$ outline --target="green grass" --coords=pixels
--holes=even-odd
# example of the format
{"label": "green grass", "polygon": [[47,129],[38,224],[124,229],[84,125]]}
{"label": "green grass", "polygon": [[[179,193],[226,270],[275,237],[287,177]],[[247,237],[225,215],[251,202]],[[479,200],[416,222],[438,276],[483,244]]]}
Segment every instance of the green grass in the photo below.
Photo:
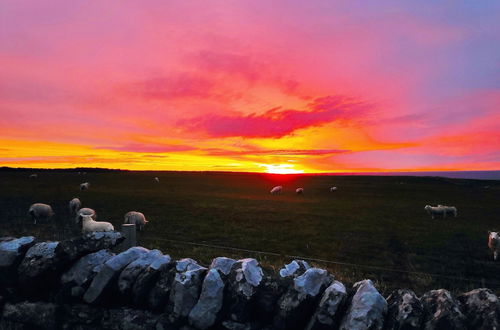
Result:
{"label": "green grass", "polygon": [[[500,262],[494,263],[487,247],[487,230],[499,230],[500,198],[500,181],[490,181],[416,177],[270,175],[265,174],[164,172],[90,172],[84,177],[71,172],[52,171],[40,172],[38,180],[28,180],[28,172],[0,171],[0,235],[34,235],[41,239],[60,240],[79,233],[68,210],[68,201],[78,196],[85,206],[93,208],[98,212],[98,220],[109,221],[119,229],[125,213],[131,210],[142,211],[150,222],[144,232],[138,234],[139,244],[149,248],[158,248],[174,257],[191,257],[205,264],[217,256],[256,257],[265,265],[276,269],[289,260],[285,255],[298,255],[364,266],[339,265],[319,262],[311,263],[330,270],[335,276],[348,284],[368,277],[374,279],[383,292],[400,287],[409,287],[420,293],[431,288],[443,287],[455,291],[468,289],[485,285],[500,292]],[[49,223],[32,224],[27,215],[28,208],[34,201],[51,204],[56,214]],[[422,208],[427,204],[456,205],[460,214],[457,218],[431,220]],[[165,239],[273,252],[279,256],[189,245]],[[276,184],[284,185],[284,194],[276,196],[270,195],[269,190]],[[91,183],[90,190],[81,192],[78,188],[83,180]],[[295,195],[294,190],[300,186],[305,188],[305,195]],[[405,273],[377,269],[370,266],[411,272]],[[329,186],[339,186],[338,192],[329,193]],[[436,277],[412,272],[422,272],[442,275]],[[458,280],[440,276],[460,277],[470,280]],[[152,181],[155,175],[162,181],[158,184]]]}

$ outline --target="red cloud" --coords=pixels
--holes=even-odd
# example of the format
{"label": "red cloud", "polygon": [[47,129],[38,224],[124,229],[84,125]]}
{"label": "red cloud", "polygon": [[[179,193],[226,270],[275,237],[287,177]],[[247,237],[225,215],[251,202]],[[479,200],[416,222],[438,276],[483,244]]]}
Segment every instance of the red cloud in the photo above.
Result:
{"label": "red cloud", "polygon": [[154,153],[161,153],[174,152],[194,150],[195,148],[183,145],[171,145],[153,144],[149,144],[132,143],[121,146],[113,146],[97,147],[94,149],[104,149],[129,152]]}
{"label": "red cloud", "polygon": [[214,137],[230,137],[234,136],[251,137],[281,137],[291,133],[298,129],[314,126],[318,126],[339,119],[347,119],[356,117],[369,108],[366,103],[341,96],[327,96],[329,97],[318,98],[310,104],[310,111],[288,110],[281,110],[281,108],[273,108],[261,114],[253,114],[241,116],[233,115],[225,115],[211,114],[190,119],[178,121],[178,124],[188,130],[200,130],[205,132]]}
{"label": "red cloud", "polygon": [[250,150],[236,151],[221,149],[208,149],[204,151],[208,154],[214,156],[229,156],[252,155],[258,155],[281,156],[306,155],[328,155],[349,152],[349,150],[329,149],[290,149],[268,150]]}

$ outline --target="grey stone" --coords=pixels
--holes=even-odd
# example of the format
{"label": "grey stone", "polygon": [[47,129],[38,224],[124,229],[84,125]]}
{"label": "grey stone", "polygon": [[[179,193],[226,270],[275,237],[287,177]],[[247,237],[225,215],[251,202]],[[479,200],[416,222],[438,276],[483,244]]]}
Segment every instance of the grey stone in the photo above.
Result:
{"label": "grey stone", "polygon": [[218,315],[221,310],[223,302],[223,294],[225,285],[217,269],[212,267],[207,273],[203,281],[201,293],[197,303],[190,312],[188,317],[190,324],[199,329],[206,329],[215,324]]}
{"label": "grey stone", "polygon": [[176,322],[188,316],[191,310],[196,304],[200,294],[203,278],[207,271],[207,269],[198,265],[199,268],[190,269],[183,272],[177,272],[172,283],[169,299],[169,303],[167,307],[167,312],[170,312],[171,321]]}
{"label": "grey stone", "polygon": [[121,243],[124,239],[124,238],[120,232],[109,231],[107,232],[91,232],[66,240],[60,242],[60,248],[66,255],[69,260],[75,260],[87,254],[95,252],[104,249],[109,249],[114,247]]}
{"label": "grey stone", "polygon": [[112,281],[116,279],[122,270],[129,264],[135,260],[146,254],[149,250],[142,247],[133,247],[107,260],[92,281],[89,287],[83,297],[84,301],[88,303],[96,303],[101,298],[105,291],[111,284]]}
{"label": "grey stone", "polygon": [[236,260],[234,259],[229,258],[225,257],[218,257],[214,259],[213,260],[209,268],[210,269],[215,269],[219,270],[222,274],[226,275],[226,276],[230,274],[231,268],[236,262]]}
{"label": "grey stone", "polygon": [[185,258],[177,261],[175,267],[177,272],[184,272],[190,270],[198,269],[202,267],[194,260],[190,258]]}
{"label": "grey stone", "polygon": [[326,270],[315,268],[310,268],[301,275],[295,278],[293,284],[281,298],[278,302],[278,311],[273,323],[275,329],[304,329],[325,289],[329,286],[333,279]]}
{"label": "grey stone", "polygon": [[385,328],[389,330],[396,330],[403,329],[407,330],[416,329],[421,329],[423,318],[423,304],[413,291],[406,289],[400,289],[392,292],[387,299],[388,307],[388,312],[387,314]]}
{"label": "grey stone", "polygon": [[343,330],[379,330],[383,329],[384,321],[387,311],[387,303],[374,286],[371,280],[364,280],[354,284],[353,288],[357,291],[352,298],[351,303],[341,323],[340,329]]}
{"label": "grey stone", "polygon": [[63,313],[61,319],[61,328],[64,330],[90,330],[97,329],[101,328],[102,319],[103,315],[103,309],[83,304],[79,304],[73,305],[66,304],[62,306]]}
{"label": "grey stone", "polygon": [[165,270],[167,271],[173,267],[172,261],[169,255],[161,255],[154,259],[154,261],[141,273],[140,273],[135,282],[132,289],[132,297],[134,305],[142,306],[146,306],[148,296],[151,291],[154,287],[162,271]]}
{"label": "grey stone", "polygon": [[227,320],[222,322],[221,327],[224,330],[256,330],[261,328],[257,325],[250,323],[242,323],[229,320]]}
{"label": "grey stone", "polygon": [[272,324],[274,318],[277,312],[278,301],[288,289],[293,281],[289,283],[284,283],[274,271],[267,271],[263,268],[264,275],[257,291],[255,315],[256,315],[256,321],[262,324]]}
{"label": "grey stone", "polygon": [[465,317],[460,310],[458,302],[451,296],[450,292],[444,289],[437,290],[432,290],[424,294],[421,299],[424,309],[424,329],[428,330],[433,329],[455,329],[459,330],[466,329],[466,322]]}
{"label": "grey stone", "polygon": [[287,277],[296,277],[302,275],[307,269],[311,268],[307,262],[303,260],[294,260],[288,264],[285,265],[279,272],[280,277],[284,278]]}
{"label": "grey stone", "polygon": [[159,316],[146,311],[128,308],[115,308],[115,309],[104,310],[102,321],[100,326],[104,329],[117,330],[156,330],[156,323],[158,322]]}
{"label": "grey stone", "polygon": [[153,287],[150,291],[148,297],[148,305],[150,309],[154,311],[159,312],[164,310],[169,298],[173,280],[174,280],[176,273],[175,263],[173,263],[161,268],[156,282]]}
{"label": "grey stone", "polygon": [[107,250],[100,250],[100,251],[89,254],[80,259],[65,273],[61,276],[61,290],[63,297],[71,296],[75,298],[81,298],[95,276],[100,270],[104,263],[115,255]]}
{"label": "grey stone", "polygon": [[57,329],[58,312],[58,308],[55,304],[41,302],[33,303],[24,302],[17,304],[5,304],[2,314],[2,321],[24,324],[25,328],[40,329],[46,329],[48,330]]}
{"label": "grey stone", "polygon": [[324,292],[316,310],[309,323],[306,330],[323,330],[337,328],[340,324],[341,317],[340,312],[341,312],[346,300],[347,294],[345,286],[340,281],[334,281]]}
{"label": "grey stone", "polygon": [[224,313],[229,315],[230,320],[242,323],[248,321],[251,315],[254,314],[257,289],[261,283],[263,276],[263,272],[257,261],[257,260],[249,258],[247,259],[238,260],[232,267],[227,284],[227,290],[224,299],[226,302],[227,309]]}
{"label": "grey stone", "polygon": [[35,244],[35,238],[31,236],[27,236],[16,239],[14,238],[3,238],[0,244],[0,286],[7,286],[16,284],[17,280],[17,269],[29,248]]}
{"label": "grey stone", "polygon": [[120,275],[118,279],[118,288],[120,293],[127,297],[129,297],[133,286],[138,276],[158,257],[162,255],[161,251],[157,250],[151,250],[146,254],[127,265]]}
{"label": "grey stone", "polygon": [[468,329],[484,330],[489,329],[500,329],[500,302],[498,298],[490,289],[480,288],[467,292],[457,297],[460,302],[467,320]]}

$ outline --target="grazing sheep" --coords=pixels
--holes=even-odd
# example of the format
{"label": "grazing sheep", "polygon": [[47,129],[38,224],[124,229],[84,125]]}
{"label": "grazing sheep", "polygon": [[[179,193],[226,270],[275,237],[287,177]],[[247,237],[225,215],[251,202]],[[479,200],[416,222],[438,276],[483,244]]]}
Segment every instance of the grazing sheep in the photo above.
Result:
{"label": "grazing sheep", "polygon": [[31,174],[30,176],[29,174],[29,179],[37,179],[38,177],[38,175],[36,174]]}
{"label": "grazing sheep", "polygon": [[88,190],[90,186],[90,183],[88,182],[84,182],[86,183],[81,183],[80,186],[80,190]]}
{"label": "grazing sheep", "polygon": [[34,221],[34,224],[36,224],[38,219],[39,220],[48,220],[52,215],[53,217],[54,213],[51,206],[46,204],[40,203],[36,203],[31,205],[28,212]]}
{"label": "grazing sheep", "polygon": [[112,224],[108,222],[98,222],[94,220],[93,220],[91,215],[83,215],[82,218],[82,232],[94,232],[99,231],[97,232],[108,231],[114,231],[114,228]]}
{"label": "grazing sheep", "polygon": [[436,215],[442,215],[445,219],[447,214],[453,214],[455,218],[456,216],[457,218],[457,211],[456,207],[453,206],[449,206],[439,205],[435,207],[428,205],[427,205],[423,208],[428,212],[426,213],[430,214],[432,219],[434,219]]}
{"label": "grazing sheep", "polygon": [[282,192],[283,187],[281,186],[276,186],[272,188],[270,192],[270,193],[274,195],[277,194],[281,194]]}
{"label": "grazing sheep", "polygon": [[154,180],[155,182],[159,183],[160,181],[158,177],[155,177]]}
{"label": "grazing sheep", "polygon": [[335,186],[330,188],[330,192],[333,192],[337,190],[338,188]]}
{"label": "grazing sheep", "polygon": [[135,211],[131,211],[127,213],[126,213],[124,217],[124,223],[127,224],[135,224],[139,230],[142,230],[143,228],[148,222],[145,217],[143,213]]}
{"label": "grazing sheep", "polygon": [[82,208],[77,211],[75,221],[78,225],[82,219],[82,217],[87,215],[92,217],[95,221],[97,217],[96,212],[96,211],[90,208]]}
{"label": "grazing sheep", "polygon": [[488,246],[493,253],[493,256],[494,260],[497,260],[498,253],[500,250],[500,238],[498,234],[498,232],[493,232],[489,231],[488,234],[489,235],[488,240]]}
{"label": "grazing sheep", "polygon": [[296,190],[296,194],[303,194],[304,193],[304,189],[300,187],[301,188],[297,188]]}
{"label": "grazing sheep", "polygon": [[79,198],[72,198],[74,199],[70,200],[69,205],[70,213],[76,215],[79,209],[81,208],[82,204]]}

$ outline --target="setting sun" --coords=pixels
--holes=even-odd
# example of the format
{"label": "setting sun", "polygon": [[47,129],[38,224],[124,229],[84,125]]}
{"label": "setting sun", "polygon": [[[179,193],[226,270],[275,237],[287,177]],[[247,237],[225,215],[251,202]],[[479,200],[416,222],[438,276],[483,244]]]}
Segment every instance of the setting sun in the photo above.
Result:
{"label": "setting sun", "polygon": [[296,174],[303,173],[306,171],[302,170],[294,169],[294,165],[286,164],[272,165],[262,164],[261,166],[265,168],[266,168],[266,173],[279,174]]}

